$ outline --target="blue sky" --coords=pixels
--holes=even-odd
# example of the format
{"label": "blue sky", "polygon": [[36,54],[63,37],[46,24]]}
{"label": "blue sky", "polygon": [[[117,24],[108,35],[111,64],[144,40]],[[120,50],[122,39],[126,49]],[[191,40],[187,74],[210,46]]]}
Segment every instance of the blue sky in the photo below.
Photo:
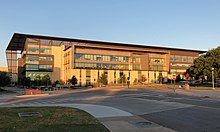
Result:
{"label": "blue sky", "polygon": [[0,0],[0,54],[0,66],[6,66],[5,50],[14,32],[36,34],[54,36],[77,38],[108,41],[119,42],[138,43],[148,45],[175,47],[182,48],[207,50],[219,46],[220,38],[220,0],[34,0]]}

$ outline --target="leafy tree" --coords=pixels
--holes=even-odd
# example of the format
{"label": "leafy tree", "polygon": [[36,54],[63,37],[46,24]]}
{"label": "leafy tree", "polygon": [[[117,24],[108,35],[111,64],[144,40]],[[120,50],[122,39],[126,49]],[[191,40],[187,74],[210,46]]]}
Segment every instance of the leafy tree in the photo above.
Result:
{"label": "leafy tree", "polygon": [[205,78],[206,75],[210,80],[212,76],[212,68],[214,68],[214,75],[216,79],[220,74],[220,46],[218,47],[214,49],[209,50],[206,54],[201,55],[197,58],[194,61],[194,65],[187,69],[186,74],[187,72],[190,76],[191,77],[195,77],[195,79],[197,79],[201,78],[202,79],[202,83]]}
{"label": "leafy tree", "polygon": [[99,83],[106,85],[108,84],[108,78],[106,74],[104,73],[102,73],[98,80]]}
{"label": "leafy tree", "polygon": [[34,81],[38,87],[39,86],[41,85],[41,77],[42,76],[38,75],[36,76],[35,76]]}
{"label": "leafy tree", "polygon": [[133,83],[138,83],[138,79],[136,77]]}
{"label": "leafy tree", "polygon": [[55,86],[58,84],[60,84],[59,80],[57,80],[52,84]]}
{"label": "leafy tree", "polygon": [[0,72],[0,87],[3,87],[9,84],[10,84],[10,79],[6,74],[5,72]]}
{"label": "leafy tree", "polygon": [[163,78],[162,74],[159,74],[157,78],[159,79],[156,79],[160,82],[158,83],[162,83],[163,82]]}
{"label": "leafy tree", "polygon": [[[56,84],[61,84],[62,85],[66,83],[62,80],[57,80],[53,83],[56,87]],[[72,82],[70,80],[72,79],[69,79],[68,82]]]}
{"label": "leafy tree", "polygon": [[146,75],[142,75],[140,81],[141,83],[142,81],[142,83],[146,81],[148,79],[144,76]]}
{"label": "leafy tree", "polygon": [[181,76],[178,74],[176,77],[176,82],[180,82],[181,80]]}
{"label": "leafy tree", "polygon": [[120,79],[119,77],[117,81],[119,84],[125,84],[126,82],[126,75],[124,73],[120,75]]}
{"label": "leafy tree", "polygon": [[29,77],[25,77],[21,79],[21,83],[25,86],[30,86],[31,82],[31,78]]}
{"label": "leafy tree", "polygon": [[59,84],[64,85],[66,83],[62,80],[59,80]]}
{"label": "leafy tree", "polygon": [[[68,78],[67,83],[72,84],[71,81],[71,79],[69,79]],[[58,81],[58,80],[57,79],[57,81]]]}
{"label": "leafy tree", "polygon": [[70,81],[71,84],[75,86],[76,85],[78,80],[77,79],[75,76],[76,75],[73,75]]}
{"label": "leafy tree", "polygon": [[42,85],[46,85],[46,86],[51,84],[50,76],[47,74],[43,76],[41,80]]}

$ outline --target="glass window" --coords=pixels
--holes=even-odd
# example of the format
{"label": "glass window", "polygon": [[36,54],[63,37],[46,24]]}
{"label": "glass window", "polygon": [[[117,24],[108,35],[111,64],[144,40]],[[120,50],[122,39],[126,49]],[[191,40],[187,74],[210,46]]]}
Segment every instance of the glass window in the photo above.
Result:
{"label": "glass window", "polygon": [[193,57],[188,57],[188,62],[193,62],[194,61]]}
{"label": "glass window", "polygon": [[116,61],[116,56],[110,56],[110,61]]}
{"label": "glass window", "polygon": [[158,66],[158,70],[160,71],[164,70],[163,67],[164,66]]}
{"label": "glass window", "polygon": [[42,61],[53,61],[53,58],[51,57],[39,57],[39,60]]}
{"label": "glass window", "polygon": [[150,66],[150,70],[157,70],[157,66]]}
{"label": "glass window", "polygon": [[44,69],[51,70],[52,69],[52,65],[39,65],[39,69]]}
{"label": "glass window", "polygon": [[86,70],[86,77],[90,77],[91,73],[91,71],[90,70]]}
{"label": "glass window", "polygon": [[38,65],[26,64],[26,70],[38,70]]}
{"label": "glass window", "polygon": [[150,63],[159,64],[164,64],[165,60],[166,59],[160,58],[152,58],[154,59],[150,59]]}
{"label": "glass window", "polygon": [[187,62],[187,56],[182,56],[182,62]]}
{"label": "glass window", "polygon": [[40,51],[40,53],[47,54],[51,54],[51,49],[49,48],[41,48]]}
{"label": "glass window", "polygon": [[85,60],[92,60],[92,56],[87,54],[85,54],[84,57]]}
{"label": "glass window", "polygon": [[124,62],[124,58],[122,57],[118,57],[118,61],[120,62]]}
{"label": "glass window", "polygon": [[182,61],[182,57],[180,56],[175,56],[175,61],[180,61],[181,62]]}
{"label": "glass window", "polygon": [[38,62],[39,58],[38,56],[27,55],[26,58],[26,62],[29,63],[34,63]]}
{"label": "glass window", "polygon": [[133,56],[133,63],[140,63],[140,57],[137,56]]}
{"label": "glass window", "polygon": [[165,67],[156,65],[151,65],[150,68],[150,70],[154,70],[158,71],[159,70],[160,71],[165,70]]}
{"label": "glass window", "polygon": [[103,61],[110,61],[110,56],[104,55],[103,57]]}
{"label": "glass window", "polygon": [[90,68],[101,69],[127,69],[128,70],[129,69],[129,65],[127,64],[108,64],[104,63],[106,64],[100,63],[83,63],[77,62],[79,63],[75,63],[75,68],[88,68],[92,69]]}
{"label": "glass window", "polygon": [[122,56],[106,55],[99,55],[95,54],[97,55],[89,54],[84,54],[78,53],[76,54],[75,55],[75,60],[90,60],[103,61],[107,61],[122,62],[129,62],[129,57],[127,56]]}
{"label": "glass window", "polygon": [[41,39],[40,40],[40,44],[43,45],[51,45],[51,40]]}
{"label": "glass window", "polygon": [[128,56],[124,56],[126,57],[123,57],[124,62],[128,62],[129,61],[129,57]]}
{"label": "glass window", "polygon": [[83,60],[84,59],[84,55],[82,54],[75,54],[75,55],[76,60]]}
{"label": "glass window", "polygon": [[174,55],[170,55],[170,61],[175,61]]}
{"label": "glass window", "polygon": [[96,55],[96,59],[94,60],[101,61],[102,61],[102,55]]}
{"label": "glass window", "polygon": [[32,47],[28,47],[28,53],[39,53],[39,48]]}
{"label": "glass window", "polygon": [[138,64],[134,64],[133,66],[133,70],[140,70],[140,65]]}
{"label": "glass window", "polygon": [[51,72],[39,72],[31,71],[27,71],[26,73],[26,77],[30,77],[32,81],[33,80],[37,77],[36,76],[44,77],[43,76],[47,75],[51,76]]}
{"label": "glass window", "polygon": [[27,41],[28,39],[28,43],[38,43],[38,40],[36,39],[28,38]]}

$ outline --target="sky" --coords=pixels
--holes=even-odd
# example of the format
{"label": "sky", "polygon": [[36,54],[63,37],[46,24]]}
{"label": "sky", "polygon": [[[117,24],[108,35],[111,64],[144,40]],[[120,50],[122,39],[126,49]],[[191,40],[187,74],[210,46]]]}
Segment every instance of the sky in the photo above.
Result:
{"label": "sky", "polygon": [[5,50],[11,38],[14,33],[22,33],[53,36],[105,41],[116,42],[121,42],[157,46],[180,48],[206,50],[219,47],[220,39],[220,0],[18,0],[0,0],[0,66],[7,66],[6,59]]}

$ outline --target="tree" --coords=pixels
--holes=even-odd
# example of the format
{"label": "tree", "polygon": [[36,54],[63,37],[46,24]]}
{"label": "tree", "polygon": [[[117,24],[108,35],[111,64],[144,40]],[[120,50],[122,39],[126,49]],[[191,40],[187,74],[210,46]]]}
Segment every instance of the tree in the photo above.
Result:
{"label": "tree", "polygon": [[178,74],[176,77],[176,82],[180,82],[181,80],[181,76]]}
{"label": "tree", "polygon": [[30,87],[31,82],[31,78],[29,77],[25,77],[21,79],[22,82],[21,83],[25,86],[29,86]]}
{"label": "tree", "polygon": [[66,83],[62,80],[59,80],[59,84],[64,85]]}
{"label": "tree", "polygon": [[220,46],[214,49],[209,50],[206,54],[201,55],[197,58],[194,61],[194,65],[187,69],[186,74],[187,72],[190,76],[191,77],[195,77],[195,79],[197,79],[201,78],[202,79],[202,83],[205,78],[206,75],[210,80],[212,76],[212,68],[214,68],[214,77],[217,78],[220,74]]}
{"label": "tree", "polygon": [[159,74],[157,78],[159,79],[156,79],[160,82],[158,83],[162,83],[163,81],[163,75],[161,74]]}
{"label": "tree", "polygon": [[76,85],[78,80],[77,79],[75,76],[76,75],[73,75],[70,81],[71,84],[75,86]]}
{"label": "tree", "polygon": [[138,83],[138,79],[136,77],[133,83],[136,83],[134,84]]}
{"label": "tree", "polygon": [[144,76],[146,75],[142,75],[140,81],[143,83],[148,79]]}
{"label": "tree", "polygon": [[51,84],[50,76],[47,74],[43,76],[41,80],[42,84],[42,85],[46,85],[47,86]]}
{"label": "tree", "polygon": [[36,76],[35,77],[34,81],[38,87],[39,86],[41,85],[41,77],[42,76],[38,75]]}
{"label": "tree", "polygon": [[10,84],[10,79],[6,74],[5,72],[0,72],[0,87],[3,87],[9,84]]}
{"label": "tree", "polygon": [[123,84],[126,83],[126,76],[123,72],[118,79],[117,81],[119,84]]}
{"label": "tree", "polygon": [[108,76],[104,73],[102,73],[98,80],[99,83],[106,85],[108,84]]}
{"label": "tree", "polygon": [[[56,87],[56,84],[59,84],[64,85],[66,83],[62,80],[57,80],[53,83]],[[69,80],[67,81],[71,83],[70,79],[71,80],[70,78]]]}

